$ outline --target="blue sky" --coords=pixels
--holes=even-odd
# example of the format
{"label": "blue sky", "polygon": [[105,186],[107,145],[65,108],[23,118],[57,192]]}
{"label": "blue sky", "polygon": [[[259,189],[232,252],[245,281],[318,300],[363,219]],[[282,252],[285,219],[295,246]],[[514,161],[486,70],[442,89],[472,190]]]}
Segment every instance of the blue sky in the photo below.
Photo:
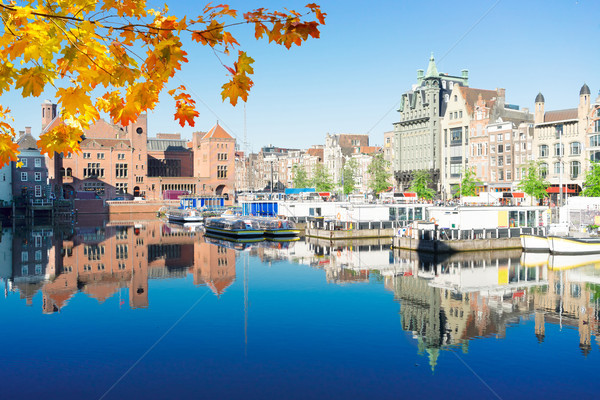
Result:
{"label": "blue sky", "polygon": [[[535,96],[541,90],[545,97],[547,110],[577,107],[579,88],[586,82],[594,99],[600,89],[599,58],[596,39],[600,29],[600,2],[596,0],[489,0],[448,2],[435,0],[359,1],[322,0],[317,2],[328,15],[320,37],[291,50],[256,40],[246,27],[232,29],[242,47],[255,61],[254,85],[246,107],[248,150],[255,151],[268,144],[282,147],[303,148],[323,143],[326,133],[369,133],[371,145],[383,144],[383,132],[392,130],[397,117],[396,109],[402,93],[416,83],[416,69],[426,69],[430,53],[434,52],[439,71],[455,75],[468,68],[470,86],[483,89],[506,88],[506,102],[532,109]],[[172,81],[172,88],[184,84],[192,92],[200,113],[194,128],[181,128],[173,119],[174,103],[165,92],[157,109],[149,113],[149,136],[160,132],[179,132],[187,139],[193,131],[210,129],[218,120],[241,143],[244,136],[244,107],[240,104],[235,108],[221,100],[220,88],[227,78],[226,72],[211,51],[200,45],[188,43],[189,62]],[[40,132],[40,103],[47,98],[53,100],[53,92],[47,91],[38,98],[21,99],[18,92],[1,95],[0,104],[11,106],[17,131],[32,125],[34,136]],[[235,0],[228,3],[241,12],[262,6],[273,9],[292,8],[298,10],[311,1]],[[166,0],[172,14],[195,16],[205,3],[196,1]],[[150,5],[157,8],[166,2],[149,0]]]}

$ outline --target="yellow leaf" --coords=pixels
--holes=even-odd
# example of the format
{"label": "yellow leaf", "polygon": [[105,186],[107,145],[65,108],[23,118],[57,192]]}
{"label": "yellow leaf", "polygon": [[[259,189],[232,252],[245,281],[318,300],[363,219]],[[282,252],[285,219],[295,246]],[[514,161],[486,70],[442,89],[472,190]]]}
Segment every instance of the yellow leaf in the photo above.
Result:
{"label": "yellow leaf", "polygon": [[37,98],[42,92],[44,88],[45,84],[45,75],[43,69],[40,67],[34,67],[32,68],[26,68],[22,70],[17,79],[15,87],[17,89],[22,88],[22,96],[27,97],[32,95]]}

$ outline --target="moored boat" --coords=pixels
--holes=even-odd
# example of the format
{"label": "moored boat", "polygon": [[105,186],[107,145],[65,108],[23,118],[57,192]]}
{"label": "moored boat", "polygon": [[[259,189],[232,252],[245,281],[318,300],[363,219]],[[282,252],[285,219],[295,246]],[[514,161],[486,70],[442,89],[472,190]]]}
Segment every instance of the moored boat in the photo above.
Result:
{"label": "moored boat", "polygon": [[206,233],[210,234],[233,237],[239,238],[244,237],[246,238],[251,237],[262,237],[264,234],[264,229],[261,229],[258,222],[254,220],[245,218],[224,218],[218,217],[216,218],[209,218],[205,220],[205,229]]}
{"label": "moored boat", "polygon": [[547,237],[543,236],[524,234],[520,235],[521,242],[523,251],[532,252],[549,252],[549,245]]}
{"label": "moored boat", "polygon": [[583,238],[565,237],[549,236],[548,241],[550,252],[553,254],[589,254],[600,253],[600,239],[592,238]]}
{"label": "moored boat", "polygon": [[166,210],[165,215],[170,222],[189,223],[197,223],[202,222],[204,218],[201,211],[193,209],[186,209],[170,208]]}
{"label": "moored boat", "polygon": [[281,237],[292,237],[297,236],[300,232],[292,221],[276,218],[258,218],[257,220],[261,229],[264,229],[265,236],[278,238]]}

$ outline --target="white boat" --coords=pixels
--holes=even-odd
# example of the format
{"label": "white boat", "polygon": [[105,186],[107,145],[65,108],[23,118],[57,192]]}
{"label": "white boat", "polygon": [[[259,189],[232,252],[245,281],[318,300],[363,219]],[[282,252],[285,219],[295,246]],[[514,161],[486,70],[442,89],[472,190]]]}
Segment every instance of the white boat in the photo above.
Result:
{"label": "white boat", "polygon": [[196,223],[202,222],[204,218],[200,210],[192,209],[186,209],[170,208],[164,213],[170,222],[189,223],[195,222]]}
{"label": "white boat", "polygon": [[520,238],[523,251],[530,252],[546,252],[550,251],[549,248],[549,243],[547,237],[543,236],[525,234],[521,234]]}
{"label": "white boat", "polygon": [[205,222],[205,232],[208,234],[231,237],[234,238],[255,238],[259,237],[262,238],[264,234],[264,229],[261,229],[258,222],[252,219],[246,218],[218,218],[208,218]]}
{"label": "white boat", "polygon": [[552,254],[589,254],[600,253],[600,239],[583,238],[563,237],[549,236],[548,239],[549,249]]}

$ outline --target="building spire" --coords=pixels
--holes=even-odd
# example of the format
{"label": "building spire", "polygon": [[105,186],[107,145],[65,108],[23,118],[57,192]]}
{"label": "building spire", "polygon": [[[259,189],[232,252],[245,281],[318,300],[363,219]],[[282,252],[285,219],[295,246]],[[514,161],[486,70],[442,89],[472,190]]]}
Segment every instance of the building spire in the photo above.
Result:
{"label": "building spire", "polygon": [[438,77],[439,75],[435,62],[433,53],[432,51],[430,58],[429,63],[426,74],[426,78],[434,77]]}

